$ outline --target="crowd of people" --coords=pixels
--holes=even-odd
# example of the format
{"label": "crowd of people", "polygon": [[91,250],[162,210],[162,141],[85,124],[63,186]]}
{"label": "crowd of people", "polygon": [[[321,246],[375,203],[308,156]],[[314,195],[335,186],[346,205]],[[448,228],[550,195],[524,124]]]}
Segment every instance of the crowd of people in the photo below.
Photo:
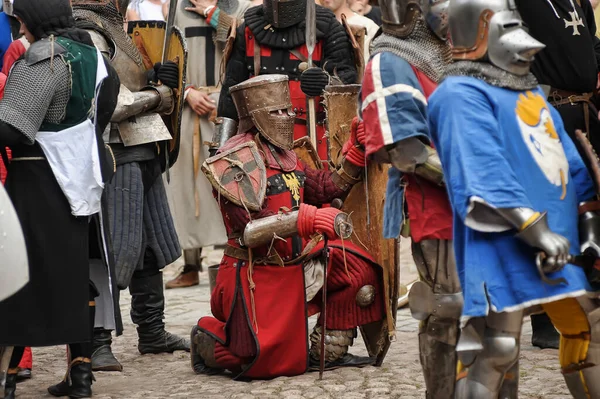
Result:
{"label": "crowd of people", "polygon": [[[124,370],[110,347],[123,330],[119,291],[129,289],[140,355],[188,350],[194,373],[212,375],[226,372],[234,378],[271,378],[346,367],[381,366],[393,344],[399,287],[396,252],[400,239],[409,239],[420,280],[411,287],[408,307],[420,322],[418,340],[427,398],[512,398],[518,396],[519,354],[523,318],[531,316],[534,346],[556,349],[568,392],[576,399],[600,398],[600,164],[600,49],[593,0],[378,0],[206,0],[3,0],[0,28],[0,200],[9,197],[11,206],[0,210],[16,217],[21,228],[8,231],[24,242],[26,253],[0,245],[0,279],[16,275],[2,254],[27,258],[29,281],[14,293],[0,292],[0,374],[5,398],[17,397],[17,382],[32,376],[31,347],[67,344],[66,378],[47,389],[52,396],[91,397],[95,372]],[[211,312],[193,324],[189,339],[166,331],[164,290],[197,286],[205,247],[224,250],[211,296]],[[164,283],[162,270],[182,257],[185,264],[176,279]],[[369,356],[353,356],[349,351],[360,329]],[[369,202],[372,194],[386,199],[381,207]],[[317,324],[309,332],[307,317],[318,314]]]}

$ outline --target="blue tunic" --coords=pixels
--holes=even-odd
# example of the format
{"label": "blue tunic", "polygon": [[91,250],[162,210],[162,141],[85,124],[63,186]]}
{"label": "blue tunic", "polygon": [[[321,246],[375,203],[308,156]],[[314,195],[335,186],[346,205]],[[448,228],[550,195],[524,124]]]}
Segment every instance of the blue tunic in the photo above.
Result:
{"label": "blue tunic", "polygon": [[485,203],[484,209],[526,207],[541,212],[547,211],[550,229],[570,240],[572,254],[579,254],[578,222],[577,203],[593,198],[594,190],[592,181],[576,148],[564,129],[562,121],[556,110],[548,104],[540,87],[530,91],[514,91],[493,86],[472,77],[450,77],[444,81],[430,98],[429,105],[430,135],[439,152],[442,163],[454,216],[454,244],[458,270],[464,294],[463,317],[486,316],[490,308],[497,312],[518,310],[534,304],[544,303],[570,296],[577,296],[592,290],[582,269],[569,264],[559,272],[549,274],[550,278],[564,277],[569,283],[552,286],[542,282],[535,267],[535,250],[514,236],[516,231],[498,217],[496,224],[483,224],[472,210]]}

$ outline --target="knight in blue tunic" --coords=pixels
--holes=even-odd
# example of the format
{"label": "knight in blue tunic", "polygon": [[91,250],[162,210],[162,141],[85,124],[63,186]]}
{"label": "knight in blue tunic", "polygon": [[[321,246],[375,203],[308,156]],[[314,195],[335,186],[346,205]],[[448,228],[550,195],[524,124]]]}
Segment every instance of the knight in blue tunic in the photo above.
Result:
{"label": "knight in blue tunic", "polygon": [[[545,46],[528,35],[512,0],[452,0],[449,9],[450,28],[455,62],[447,70],[443,82],[429,100],[430,135],[440,155],[454,218],[454,249],[464,297],[463,328],[457,348],[463,371],[456,387],[456,398],[497,398],[506,372],[518,361],[522,316],[535,305],[541,305],[561,334],[560,362],[567,385],[574,398],[600,398],[600,344],[599,303],[583,268],[567,263],[570,255],[580,254],[582,247],[589,247],[593,236],[588,229],[599,230],[595,189],[589,173],[574,144],[565,131],[559,114],[546,100],[529,68],[535,54]],[[536,258],[540,253],[546,257],[537,269]],[[583,227],[581,220],[595,220]]]}

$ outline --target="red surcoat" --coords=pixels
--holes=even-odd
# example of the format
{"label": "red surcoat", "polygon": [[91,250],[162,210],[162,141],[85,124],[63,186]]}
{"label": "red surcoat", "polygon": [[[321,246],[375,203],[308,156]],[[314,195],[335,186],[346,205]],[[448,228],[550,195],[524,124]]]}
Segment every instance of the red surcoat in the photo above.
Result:
{"label": "red surcoat", "polygon": [[[310,303],[306,302],[303,264],[273,265],[255,264],[250,276],[248,261],[225,255],[220,264],[215,288],[211,296],[211,309],[214,317],[203,317],[197,322],[200,329],[216,339],[215,358],[219,365],[245,377],[262,378],[297,375],[305,372],[308,364],[307,328],[307,316],[320,312],[322,294],[318,293]],[[383,295],[377,295],[374,303],[362,309],[356,303],[356,293],[363,285],[373,285],[377,293],[382,293],[382,272],[369,255],[349,242],[344,242],[345,264],[341,241],[329,241],[330,261],[328,267],[327,329],[346,330],[382,319],[384,314]],[[252,214],[252,220],[276,214],[281,209],[295,209],[303,202],[315,205],[328,203],[335,198],[343,197],[344,193],[331,180],[331,171],[309,169],[290,151],[282,154],[284,170],[267,159],[267,195],[262,211]],[[240,248],[238,239],[249,219],[246,210],[220,197],[220,204],[229,238],[228,246]],[[284,240],[278,240],[272,245],[284,262],[293,261],[302,251],[307,242],[297,236]],[[226,149],[253,139],[251,134],[233,137],[223,148]],[[266,256],[270,246],[253,249],[253,259]],[[313,250],[312,255],[323,251],[322,243]]]}

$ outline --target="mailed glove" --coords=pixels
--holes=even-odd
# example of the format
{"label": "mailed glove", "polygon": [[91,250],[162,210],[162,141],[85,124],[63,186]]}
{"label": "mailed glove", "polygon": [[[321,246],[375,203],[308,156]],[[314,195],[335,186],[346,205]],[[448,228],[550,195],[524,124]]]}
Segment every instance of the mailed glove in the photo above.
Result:
{"label": "mailed glove", "polygon": [[551,273],[561,270],[568,262],[570,246],[568,239],[561,235],[554,232],[549,228],[547,220],[547,213],[545,212],[528,225],[515,236],[517,237],[532,247],[541,250],[546,254],[547,258],[543,263],[542,270],[546,273]]}
{"label": "mailed glove", "polygon": [[322,69],[317,67],[313,67],[304,71],[300,77],[301,89],[304,94],[309,97],[313,97],[320,96],[326,87],[329,83],[329,75]]}
{"label": "mailed glove", "polygon": [[335,239],[339,237],[334,229],[336,216],[342,212],[338,209],[334,208],[322,208],[320,209],[314,206],[302,203],[304,204],[300,204],[298,216],[298,234],[302,237],[308,239],[316,233],[324,234],[329,239]]}
{"label": "mailed glove", "polygon": [[168,61],[164,63],[155,63],[153,70],[149,72],[149,81],[154,82],[160,81],[165,85],[172,89],[178,88],[179,84],[179,68],[176,62]]}

